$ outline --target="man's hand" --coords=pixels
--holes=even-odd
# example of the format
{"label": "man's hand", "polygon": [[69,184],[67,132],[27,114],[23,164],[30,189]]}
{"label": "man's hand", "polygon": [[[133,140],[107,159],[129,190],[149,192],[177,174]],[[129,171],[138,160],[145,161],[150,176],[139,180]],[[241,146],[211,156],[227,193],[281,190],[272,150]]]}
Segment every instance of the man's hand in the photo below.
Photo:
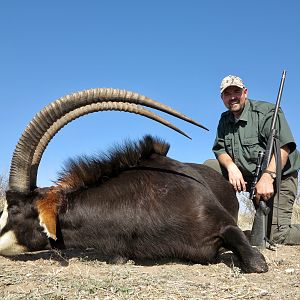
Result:
{"label": "man's hand", "polygon": [[[267,201],[268,200],[274,195],[274,185],[273,187],[274,179],[267,173],[263,173],[260,179],[256,185],[256,195],[255,193],[257,203],[259,203],[259,200]],[[288,145],[284,145],[280,150],[281,158],[281,162],[282,168],[285,166],[290,152]],[[273,155],[270,162],[268,168],[267,166],[267,170],[274,172],[276,172],[276,164],[274,155]]]}
{"label": "man's hand", "polygon": [[246,191],[246,184],[247,184],[244,180],[243,176],[241,172],[237,166],[233,161],[230,156],[226,153],[221,153],[223,154],[219,155],[218,160],[221,165],[227,169],[229,182],[233,185],[234,189],[239,192],[244,191]]}
{"label": "man's hand", "polygon": [[273,185],[274,179],[267,173],[263,173],[260,179],[256,185],[256,191],[255,195],[256,199],[256,201],[258,204],[260,200],[266,201],[270,199],[273,195],[274,193],[274,189]]}
{"label": "man's hand", "polygon": [[233,162],[227,166],[229,181],[233,186],[235,190],[236,191],[240,192],[242,191],[246,191],[246,183],[241,172],[236,165]]}

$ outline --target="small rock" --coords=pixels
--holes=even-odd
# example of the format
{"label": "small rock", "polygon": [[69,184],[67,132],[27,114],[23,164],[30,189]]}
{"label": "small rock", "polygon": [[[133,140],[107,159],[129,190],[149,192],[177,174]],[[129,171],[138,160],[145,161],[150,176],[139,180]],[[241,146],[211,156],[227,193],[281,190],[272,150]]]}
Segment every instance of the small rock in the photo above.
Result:
{"label": "small rock", "polygon": [[285,270],[285,273],[289,274],[293,274],[295,271],[295,269],[293,268],[289,268]]}
{"label": "small rock", "polygon": [[257,293],[259,297],[264,296],[270,295],[269,294],[268,290],[264,290],[262,289]]}

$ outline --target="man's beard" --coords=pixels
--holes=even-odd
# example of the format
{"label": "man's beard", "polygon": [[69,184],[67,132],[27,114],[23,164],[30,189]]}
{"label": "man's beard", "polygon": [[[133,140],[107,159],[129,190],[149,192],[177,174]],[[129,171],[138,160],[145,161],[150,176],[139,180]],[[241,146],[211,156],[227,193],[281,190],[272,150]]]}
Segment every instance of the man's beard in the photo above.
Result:
{"label": "man's beard", "polygon": [[230,111],[236,114],[237,113],[241,113],[243,110],[245,105],[241,103],[240,99],[236,99],[238,98],[231,100],[230,101],[227,107]]}

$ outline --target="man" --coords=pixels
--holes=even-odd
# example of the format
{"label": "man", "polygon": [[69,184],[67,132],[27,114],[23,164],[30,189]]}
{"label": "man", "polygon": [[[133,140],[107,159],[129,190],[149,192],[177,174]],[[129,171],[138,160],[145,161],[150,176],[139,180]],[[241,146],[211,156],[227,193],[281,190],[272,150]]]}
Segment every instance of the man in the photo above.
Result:
{"label": "man", "polygon": [[[220,88],[221,96],[224,104],[228,110],[222,114],[218,125],[216,137],[213,147],[213,152],[218,160],[209,160],[204,163],[223,173],[237,192],[250,190],[259,150],[265,150],[269,135],[275,105],[267,102],[248,100],[248,91],[241,78],[235,76],[229,75],[222,80]],[[255,196],[256,194],[256,204],[260,200],[266,201],[268,206],[273,206],[273,214],[269,214],[268,224],[271,224],[268,229],[268,236],[273,242],[283,244],[300,244],[300,224],[291,224],[293,204],[297,195],[298,177],[298,170],[300,167],[300,157],[299,153],[296,149],[296,145],[286,120],[282,111],[279,108],[278,118],[276,123],[281,155],[282,173],[281,190],[279,198],[279,205],[274,197],[274,186],[276,182],[276,165],[274,155],[267,168],[261,176],[256,185]]]}

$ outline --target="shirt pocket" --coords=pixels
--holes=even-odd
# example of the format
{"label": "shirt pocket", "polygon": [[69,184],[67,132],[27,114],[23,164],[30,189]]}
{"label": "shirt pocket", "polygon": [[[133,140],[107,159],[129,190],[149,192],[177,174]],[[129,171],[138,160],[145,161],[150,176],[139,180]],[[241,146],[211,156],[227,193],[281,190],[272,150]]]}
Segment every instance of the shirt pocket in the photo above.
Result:
{"label": "shirt pocket", "polygon": [[224,143],[225,141],[225,147],[226,153],[230,155],[232,159],[234,158],[233,151],[233,142],[231,137],[225,137]]}
{"label": "shirt pocket", "polygon": [[259,140],[257,136],[253,136],[255,137],[251,137],[243,138],[245,139],[241,142],[244,154],[246,160],[250,162],[255,163],[257,162],[258,154],[262,149],[260,145]]}

